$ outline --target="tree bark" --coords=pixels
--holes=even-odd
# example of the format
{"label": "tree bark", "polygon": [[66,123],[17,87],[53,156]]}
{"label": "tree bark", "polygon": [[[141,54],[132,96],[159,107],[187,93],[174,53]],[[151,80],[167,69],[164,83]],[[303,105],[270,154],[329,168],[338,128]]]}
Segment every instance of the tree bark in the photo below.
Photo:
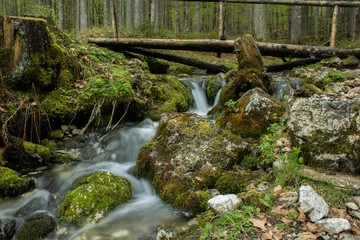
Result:
{"label": "tree bark", "polygon": [[340,7],[336,6],[335,5],[334,10],[332,23],[331,36],[330,43],[330,47],[333,47],[334,49],[336,42],[337,25],[337,18],[339,10],[339,8]]}
{"label": "tree bark", "polygon": [[[208,39],[196,40],[162,39],[141,39],[123,38],[117,39],[95,38],[89,38],[87,42],[96,44],[103,47],[122,49],[125,50],[130,47],[139,47],[155,49],[161,49],[184,50],[193,51],[216,52],[220,51],[226,53],[234,53],[234,40],[226,40],[224,41]],[[261,42],[256,42],[262,55],[264,56],[287,57],[309,58],[310,56],[315,57],[326,57],[337,56],[343,58],[353,55],[360,58],[360,49],[335,49],[331,47],[287,44],[281,44]]]}
{"label": "tree bark", "polygon": [[226,11],[225,2],[221,1],[219,4],[219,17],[218,34],[218,39],[220,39],[222,35],[226,34],[225,33],[225,27]]}
{"label": "tree bark", "polygon": [[118,38],[118,31],[117,22],[115,6],[113,5],[115,5],[114,1],[116,0],[110,0],[110,11],[112,27],[114,33],[114,37],[117,38]]}
{"label": "tree bark", "polygon": [[356,30],[356,9],[353,8],[348,10],[350,11],[349,18],[349,36],[352,41],[355,41],[356,39],[355,28]]}
{"label": "tree bark", "polygon": [[301,22],[302,24],[301,13],[301,7],[299,6],[292,6],[291,9],[291,26],[290,31],[291,43],[296,44],[300,43],[299,42],[299,38],[302,34],[301,29],[302,31]]}
{"label": "tree bark", "polygon": [[130,30],[132,29],[134,25],[133,22],[134,7],[133,6],[133,0],[127,0],[127,6],[126,15],[126,19],[127,29]]}
{"label": "tree bark", "polygon": [[144,4],[143,0],[135,0],[135,17],[134,22],[136,28],[144,22]]}
{"label": "tree bark", "polygon": [[201,28],[201,23],[200,8],[200,2],[198,1],[196,2],[195,17],[195,30],[198,34],[200,32]]}
{"label": "tree bark", "polygon": [[104,19],[103,23],[104,21],[104,26],[109,26],[109,0],[105,0],[102,2],[104,2],[103,13]]}
{"label": "tree bark", "polygon": [[80,0],[80,29],[81,31],[89,29],[88,28],[88,19],[87,4],[87,0]]}
{"label": "tree bark", "polygon": [[59,0],[59,6],[58,4],[59,10],[59,27],[60,29],[64,29],[64,2],[63,0]]}
{"label": "tree bark", "polygon": [[119,0],[119,5],[118,7],[119,11],[118,9],[119,15],[118,13],[119,19],[119,23],[121,27],[124,27],[125,25],[126,20],[125,17],[125,0]]}
{"label": "tree bark", "polygon": [[315,39],[318,39],[319,37],[319,7],[314,7],[314,35]]}
{"label": "tree bark", "polygon": [[302,35],[307,36],[308,34],[308,21],[309,7],[305,6],[303,6],[302,9],[301,23],[303,24],[301,24],[302,30]]}
{"label": "tree bark", "polygon": [[175,32],[176,34],[180,33],[180,4],[177,0],[177,2],[175,2],[175,14],[174,18],[176,19],[174,19],[175,25]]}
{"label": "tree bark", "polygon": [[266,39],[266,35],[267,31],[266,26],[266,5],[260,5],[258,4],[253,6],[253,19],[254,35],[255,39],[260,39],[258,40],[265,41]]}

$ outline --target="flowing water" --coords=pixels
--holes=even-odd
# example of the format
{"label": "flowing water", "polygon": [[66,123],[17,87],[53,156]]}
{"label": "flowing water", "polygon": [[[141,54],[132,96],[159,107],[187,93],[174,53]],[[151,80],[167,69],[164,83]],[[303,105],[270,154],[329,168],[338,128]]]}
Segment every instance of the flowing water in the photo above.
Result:
{"label": "flowing water", "polygon": [[[17,227],[21,226],[24,218],[37,212],[47,212],[56,217],[58,208],[64,195],[73,188],[73,184],[77,179],[97,171],[108,171],[118,176],[128,179],[133,187],[133,195],[130,201],[115,209],[97,224],[81,227],[69,226],[61,227],[48,239],[81,240],[86,239],[90,240],[101,239],[153,239],[157,227],[161,225],[179,225],[185,221],[177,211],[160,199],[156,194],[151,184],[146,179],[138,179],[131,174],[131,170],[135,167],[137,154],[140,148],[155,135],[158,123],[147,119],[138,124],[128,123],[124,126],[112,131],[109,135],[102,136],[98,134],[95,138],[99,140],[85,148],[76,150],[79,154],[79,161],[59,166],[37,178],[35,182],[37,190],[22,198],[0,202],[0,218],[4,219],[8,218],[17,220]],[[208,102],[205,93],[205,84],[209,77],[201,77],[186,80],[191,84],[194,101],[193,111],[204,116],[211,107]]]}

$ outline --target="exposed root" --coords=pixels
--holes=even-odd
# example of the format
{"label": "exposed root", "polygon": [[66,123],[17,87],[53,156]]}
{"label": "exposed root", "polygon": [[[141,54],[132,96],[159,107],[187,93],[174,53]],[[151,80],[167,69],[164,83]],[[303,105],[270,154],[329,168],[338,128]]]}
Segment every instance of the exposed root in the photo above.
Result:
{"label": "exposed root", "polygon": [[113,116],[115,111],[116,106],[116,102],[115,99],[112,103],[112,107],[113,105],[111,116],[105,131],[106,131],[106,132],[110,130],[112,121],[113,120]]}
{"label": "exposed root", "polygon": [[102,101],[96,104],[95,104],[90,117],[88,123],[86,125],[80,132],[81,135],[84,134],[84,133],[90,124],[92,123],[96,116],[98,116],[100,113],[101,108],[105,100],[105,98],[103,98]]}

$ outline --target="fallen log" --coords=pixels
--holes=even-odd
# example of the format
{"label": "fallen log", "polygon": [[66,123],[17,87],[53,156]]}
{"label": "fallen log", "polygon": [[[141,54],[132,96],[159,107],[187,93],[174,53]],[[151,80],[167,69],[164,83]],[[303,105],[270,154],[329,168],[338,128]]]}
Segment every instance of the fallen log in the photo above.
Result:
{"label": "fallen log", "polygon": [[[214,52],[233,53],[234,51],[234,40],[214,40],[210,39],[192,40],[168,39],[137,39],[127,38],[119,39],[97,38],[89,38],[88,42],[104,47],[120,49],[124,51],[130,47],[137,47],[155,49],[161,49],[182,50],[195,51]],[[263,56],[286,57],[295,58],[307,58],[311,57],[320,58],[336,56],[343,58],[353,55],[360,59],[360,49],[336,49],[331,47],[323,46],[296,45],[292,44],[281,44],[261,42],[256,42],[257,45],[260,51]]]}
{"label": "fallen log", "polygon": [[278,72],[286,70],[289,70],[295,67],[305,66],[308,65],[316,63],[322,60],[324,58],[305,58],[307,59],[303,59],[290,62],[286,62],[282,64],[278,64],[266,66],[263,67],[268,71],[266,72]]}
{"label": "fallen log", "polygon": [[123,51],[135,53],[148,56],[162,59],[187,65],[195,67],[201,69],[207,70],[208,73],[211,73],[215,74],[223,72],[224,73],[225,73],[232,69],[222,65],[220,65],[210,64],[205,62],[182,57],[176,55],[163,53],[145,49],[141,48],[133,48],[133,47],[125,49],[112,47],[108,48],[110,49],[117,52],[125,52]]}

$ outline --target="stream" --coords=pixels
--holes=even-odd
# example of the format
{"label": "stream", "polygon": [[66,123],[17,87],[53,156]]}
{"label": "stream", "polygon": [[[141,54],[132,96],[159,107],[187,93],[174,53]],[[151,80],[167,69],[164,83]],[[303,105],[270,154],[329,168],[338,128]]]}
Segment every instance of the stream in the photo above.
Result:
{"label": "stream", "polygon": [[[74,240],[117,239],[155,239],[156,231],[158,226],[180,226],[187,221],[170,205],[161,200],[156,194],[151,184],[146,179],[138,179],[129,173],[135,167],[138,150],[155,136],[158,123],[147,119],[140,123],[127,123],[104,136],[98,133],[93,133],[98,141],[82,149],[76,149],[80,156],[78,161],[56,167],[35,179],[36,189],[22,198],[7,200],[0,203],[0,218],[16,219],[18,229],[24,221],[24,218],[38,212],[47,212],[57,219],[57,211],[62,199],[68,191],[73,189],[73,183],[83,176],[99,171],[108,171],[118,176],[128,179],[133,187],[133,195],[129,202],[111,211],[103,220],[96,224],[79,227],[72,225],[60,226],[59,222],[57,231],[46,239]],[[183,80],[191,84],[194,105],[191,111],[203,116],[213,107],[208,103],[205,92],[205,85],[210,76],[196,76]],[[219,98],[220,90],[214,104],[215,106]]]}

